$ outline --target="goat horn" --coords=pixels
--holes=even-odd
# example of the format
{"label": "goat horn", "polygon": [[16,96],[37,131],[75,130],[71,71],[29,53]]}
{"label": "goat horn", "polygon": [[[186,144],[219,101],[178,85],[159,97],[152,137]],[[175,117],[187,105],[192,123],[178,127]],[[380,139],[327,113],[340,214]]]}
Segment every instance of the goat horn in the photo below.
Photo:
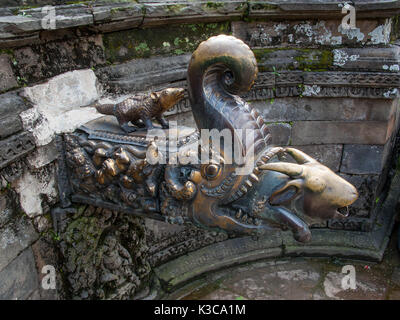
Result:
{"label": "goat horn", "polygon": [[298,164],[313,163],[314,163],[317,161],[303,152],[297,149],[293,148],[285,148],[285,152],[289,153],[295,160]]}
{"label": "goat horn", "polygon": [[259,168],[263,170],[268,170],[280,172],[292,177],[301,175],[303,171],[303,169],[301,165],[292,163],[280,162],[276,162],[274,163],[270,163],[262,165]]}

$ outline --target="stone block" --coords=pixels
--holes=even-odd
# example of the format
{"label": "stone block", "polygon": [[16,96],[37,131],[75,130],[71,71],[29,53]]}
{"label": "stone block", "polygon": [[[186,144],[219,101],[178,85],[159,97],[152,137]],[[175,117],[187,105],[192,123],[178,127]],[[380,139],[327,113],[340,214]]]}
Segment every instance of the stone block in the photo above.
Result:
{"label": "stone block", "polygon": [[38,279],[33,254],[31,248],[28,248],[23,252],[4,269],[0,273],[0,300],[23,300],[28,298],[38,287]]}
{"label": "stone block", "polygon": [[247,9],[247,4],[244,0],[223,1],[214,2],[198,1],[175,3],[164,2],[142,1],[144,5],[145,13],[143,24],[145,26],[150,26],[168,23],[183,23],[189,21],[198,21],[211,20],[216,21],[227,20],[242,16]]}
{"label": "stone block", "polygon": [[18,115],[13,115],[4,119],[0,119],[0,139],[3,139],[22,130],[23,128],[21,120]]}
{"label": "stone block", "polygon": [[[22,80],[29,84],[47,79],[69,71],[90,68],[99,65],[103,65],[106,63],[101,35],[76,37],[76,34],[68,31],[53,31],[53,33],[49,31],[43,32],[44,43],[30,46],[25,46],[14,50],[15,66]],[[56,38],[58,33],[61,38],[67,38],[61,40]]]}
{"label": "stone block", "polygon": [[15,219],[11,222],[4,226],[0,231],[0,270],[2,270],[26,248],[32,244],[38,237],[38,235],[34,229],[30,221],[29,221],[24,217],[20,217],[19,219]]}
{"label": "stone block", "polygon": [[39,216],[48,211],[43,206],[43,199],[46,199],[47,204],[54,205],[57,199],[58,192],[55,180],[55,170],[54,165],[50,165],[42,168],[33,174],[27,170],[24,173],[19,179],[15,181],[13,185],[16,191],[19,195],[19,202],[22,210],[31,218]]}
{"label": "stone block", "polygon": [[0,201],[0,230],[16,216],[15,207],[15,198],[14,193],[9,190],[5,191],[4,189],[1,194]]}
{"label": "stone block", "polygon": [[41,168],[45,166],[55,160],[58,156],[58,152],[55,143],[54,139],[52,142],[44,146],[39,147],[35,149],[32,153],[28,155],[27,159],[26,159],[28,164],[31,169],[36,170]]}
{"label": "stone block", "polygon": [[288,145],[290,143],[291,135],[292,128],[290,124],[282,122],[283,123],[271,123],[267,124],[267,126],[270,131],[271,136],[272,136],[271,140],[271,144],[275,145],[284,146]]}
{"label": "stone block", "polygon": [[348,70],[362,70],[384,72],[399,72],[399,63],[400,49],[396,45],[384,48],[373,47],[363,48],[345,48],[335,49],[332,51],[333,55],[333,64],[337,69]]}
{"label": "stone block", "polygon": [[292,144],[295,145],[322,144],[360,144],[381,145],[385,144],[391,134],[391,129],[388,122],[382,121],[314,121],[297,121],[293,123],[292,132]]}
{"label": "stone block", "polygon": [[[44,276],[42,272],[44,266],[49,265],[56,267],[59,259],[57,250],[52,243],[53,239],[46,239],[43,237],[32,245],[32,249],[35,260],[37,270],[40,275],[38,280],[41,282]],[[61,275],[56,271],[56,289],[42,289],[41,285],[36,295],[31,299],[37,299],[39,296],[39,299],[52,300],[58,300],[58,292],[57,288],[61,288],[62,283],[60,277]]]}
{"label": "stone block", "polygon": [[33,136],[28,132],[23,132],[12,136],[4,140],[0,141],[0,169],[8,165],[18,159],[26,155],[34,149],[35,145]]}
{"label": "stone block", "polygon": [[5,91],[18,86],[18,84],[12,68],[11,65],[11,60],[9,56],[5,54],[1,54],[0,57],[0,92]]}
{"label": "stone block", "polygon": [[13,115],[17,115],[23,111],[27,110],[30,106],[18,95],[18,92],[9,92],[0,95],[0,118],[5,118],[8,116]]}
{"label": "stone block", "polygon": [[154,56],[162,56],[181,55],[187,53],[192,53],[198,46],[203,41],[214,35],[223,34],[228,34],[230,25],[228,22],[217,22],[215,23],[191,24],[173,24],[150,28],[128,30],[104,34],[103,39],[107,61],[112,63],[117,62],[123,62],[134,59],[147,58]]}
{"label": "stone block", "polygon": [[382,170],[383,160],[384,146],[380,145],[346,145],[344,146],[342,163],[340,167],[340,171],[344,173],[353,174],[380,174]]}
{"label": "stone block", "polygon": [[304,97],[288,97],[284,98],[275,98],[272,104],[268,101],[252,101],[251,105],[259,110],[266,121],[295,121],[304,120],[308,121],[312,120],[343,121],[385,121],[389,120],[395,109],[396,105],[396,101],[385,99],[365,99],[361,98],[357,99],[347,98],[323,99],[319,99]]}
{"label": "stone block", "polygon": [[148,89],[153,87],[178,81],[186,78],[187,68],[190,58],[190,54],[185,54],[185,55],[161,57],[154,57],[146,59],[137,59],[124,63],[103,68],[96,70],[96,74],[104,86],[109,88],[114,91],[119,90],[126,92],[134,92]]}
{"label": "stone block", "polygon": [[315,145],[293,146],[293,147],[298,149],[306,153],[335,172],[339,171],[341,161],[342,153],[343,146],[339,144],[330,144],[326,145]]}
{"label": "stone block", "polygon": [[376,196],[377,186],[378,188],[379,176],[377,175],[350,175],[341,173],[340,175],[346,180],[352,184],[357,190],[359,194],[359,198],[349,207],[349,211],[351,216],[364,218],[365,217],[369,217],[371,211],[378,199]]}
{"label": "stone block", "polygon": [[21,114],[24,128],[32,133],[38,146],[43,146],[48,144],[53,140],[55,133],[69,132],[74,130],[79,126],[102,115],[97,112],[95,108],[80,108],[80,107],[89,105],[99,99],[99,93],[97,83],[97,78],[92,70],[79,70],[63,74],[55,77],[43,84],[25,88],[24,95],[36,106]]}

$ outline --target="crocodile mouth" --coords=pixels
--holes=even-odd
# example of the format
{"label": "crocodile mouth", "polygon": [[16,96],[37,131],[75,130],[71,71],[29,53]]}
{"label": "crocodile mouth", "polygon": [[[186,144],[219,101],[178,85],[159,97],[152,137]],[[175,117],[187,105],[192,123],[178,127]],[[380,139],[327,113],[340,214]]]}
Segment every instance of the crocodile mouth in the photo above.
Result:
{"label": "crocodile mouth", "polygon": [[262,219],[246,212],[243,209],[239,208],[234,208],[220,207],[216,212],[217,215],[225,217],[231,220],[237,224],[242,226],[246,228],[257,228],[262,227]]}

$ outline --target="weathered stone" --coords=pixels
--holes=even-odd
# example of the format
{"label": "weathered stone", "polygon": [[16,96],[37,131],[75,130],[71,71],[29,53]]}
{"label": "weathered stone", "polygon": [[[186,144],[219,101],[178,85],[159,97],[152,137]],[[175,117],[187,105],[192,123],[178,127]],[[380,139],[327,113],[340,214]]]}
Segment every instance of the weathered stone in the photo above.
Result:
{"label": "weathered stone", "polygon": [[[13,193],[9,190],[2,190],[0,194],[0,230],[6,224],[12,220],[16,213],[15,210],[15,200],[13,196]],[[7,189],[7,186],[4,188]]]}
{"label": "weathered stone", "polygon": [[[14,50],[15,66],[19,73],[22,82],[27,83],[33,83],[56,76],[65,72],[79,69],[90,68],[99,65],[103,65],[106,63],[103,49],[102,38],[99,34],[96,36],[92,36],[75,38],[64,40],[51,41],[51,37],[46,43],[34,45],[27,47],[19,48]],[[64,35],[67,37],[72,35]]]}
{"label": "weathered stone", "polygon": [[101,6],[95,6],[93,9],[94,24],[101,24],[95,27],[102,32],[115,31],[136,27],[142,23],[144,15],[144,11],[142,6],[135,3],[121,3],[117,4],[112,4]]}
{"label": "weathered stone", "polygon": [[21,119],[16,115],[12,115],[4,119],[0,119],[0,139],[3,139],[22,130],[23,129]]}
{"label": "weathered stone", "polygon": [[37,31],[41,29],[41,20],[28,15],[14,15],[10,16],[4,16],[0,17],[0,39],[12,38],[22,34]]}
{"label": "weathered stone", "polygon": [[0,141],[0,169],[8,165],[18,159],[26,155],[34,149],[35,145],[33,136],[28,132],[25,132],[12,136],[4,140]]}
{"label": "weathered stone", "polygon": [[[247,23],[241,21],[232,23],[233,34],[241,39],[253,47],[259,47],[275,45],[285,46],[292,45],[301,45],[305,46],[320,45],[325,45],[336,46],[334,45],[376,44],[377,40],[375,34],[385,25],[376,20],[363,20],[359,19],[357,22],[357,28],[350,30],[343,29],[340,20],[332,20],[296,21],[284,22],[280,21],[256,22]],[[389,29],[379,40],[387,43],[388,36],[391,34]]]}
{"label": "weathered stone", "polygon": [[52,26],[50,21],[43,22],[43,18],[46,18],[49,14],[49,12],[44,10],[40,7],[36,8],[21,10],[19,11],[19,15],[26,17],[30,17],[31,19],[35,19],[39,21],[40,29],[46,29],[48,24],[49,26],[58,29],[68,28],[93,24],[93,15],[87,5],[83,4],[72,4],[65,6],[58,6],[55,8],[55,25]]}
{"label": "weathered stone", "polygon": [[388,122],[378,121],[350,121],[346,122],[334,121],[297,121],[293,123],[292,136],[292,145],[324,144],[385,144],[391,134]]}
{"label": "weathered stone", "polygon": [[286,98],[276,98],[272,103],[269,101],[254,101],[250,104],[259,110],[266,121],[278,121],[319,120],[336,121],[340,120],[351,121],[357,120],[374,121],[384,121],[389,120],[396,107],[396,102],[385,99],[353,99],[347,98],[325,99],[318,99],[305,97],[301,98],[296,98],[288,97]]}
{"label": "weathered stone", "polygon": [[174,82],[185,79],[187,70],[187,66],[190,58],[190,54],[185,55],[162,57],[154,57],[147,59],[137,59],[124,63],[96,70],[96,74],[99,78],[99,79],[106,88],[109,87],[112,91],[116,91],[118,89],[124,92],[132,92],[144,90],[163,84]]}
{"label": "weathered stone", "polygon": [[14,184],[15,191],[19,194],[19,200],[21,208],[30,218],[32,218],[40,215],[47,211],[43,207],[43,200],[46,200],[50,204],[54,205],[57,199],[57,191],[55,179],[55,169],[53,165],[51,165],[41,169],[33,174],[27,170],[24,173]]}
{"label": "weathered stone", "polygon": [[3,91],[8,90],[12,88],[17,87],[18,85],[17,81],[11,66],[11,60],[9,56],[5,54],[1,54],[0,57],[0,92]]}
{"label": "weathered stone", "polygon": [[[58,261],[58,254],[57,250],[54,245],[53,239],[46,239],[43,237],[32,245],[32,249],[35,260],[36,269],[40,275],[39,278],[40,283],[45,275],[42,272],[44,266],[49,265],[53,266],[57,271]],[[51,300],[58,300],[58,291],[57,289],[62,287],[61,277],[60,273],[56,271],[56,289],[43,289],[41,285],[35,297],[39,296],[40,299]]]}
{"label": "weathered stone", "polygon": [[229,23],[204,23],[202,24],[186,24],[140,29],[135,29],[104,34],[103,39],[107,61],[112,63],[117,62],[122,62],[133,59],[142,58],[146,58],[156,55],[180,55],[189,52],[193,52],[201,42],[214,35],[229,33]]}
{"label": "weathered stone", "polygon": [[272,137],[271,140],[271,144],[282,146],[286,146],[290,143],[291,135],[292,128],[290,124],[282,122],[283,123],[271,123],[267,124],[267,126],[270,131]]}
{"label": "weathered stone", "polygon": [[0,95],[0,119],[3,119],[11,115],[17,115],[21,112],[27,110],[30,106],[19,96],[17,92],[9,92],[4,94]]}
{"label": "weathered stone", "polygon": [[343,145],[326,144],[328,145],[315,145],[293,146],[293,147],[298,149],[304,152],[318,161],[328,167],[335,172],[339,171],[340,163],[341,163],[342,151]]}
{"label": "weathered stone", "polygon": [[32,101],[35,107],[20,114],[25,128],[34,134],[37,146],[47,145],[53,140],[56,133],[67,132],[72,131],[79,126],[89,121],[101,116],[94,108],[79,108],[82,106],[90,105],[99,98],[99,94],[97,86],[97,78],[92,70],[80,70],[62,74],[51,79],[46,83],[26,88],[24,93],[27,98]]}
{"label": "weathered stone", "polygon": [[24,217],[19,217],[21,218],[16,218],[11,222],[6,225],[0,232],[0,270],[2,270],[16,257],[26,248],[32,244],[38,237],[38,235],[34,229],[30,221],[29,221]]}
{"label": "weathered stone", "polygon": [[[334,17],[342,19],[344,16],[341,11],[340,3],[336,2],[326,1],[310,0],[303,2],[281,0],[267,1],[251,0],[249,3],[249,11],[248,16],[251,18],[260,18],[264,19],[279,18],[296,18],[309,17],[311,13],[314,18],[330,18]],[[354,3],[357,11],[357,18],[371,18],[371,12],[374,12],[374,16],[379,17],[389,17],[393,15],[393,12],[397,12],[399,8],[399,5],[396,1],[384,2],[372,0],[365,1]]]}
{"label": "weathered stone", "polygon": [[355,186],[359,194],[358,199],[349,207],[349,211],[351,216],[362,217],[368,217],[372,209],[379,199],[376,196],[376,191],[378,186],[379,176],[375,175],[356,175],[340,174],[341,176]]}
{"label": "weathered stone", "polygon": [[344,173],[353,174],[380,174],[382,169],[383,151],[384,147],[380,145],[346,145],[344,146],[342,163],[340,167],[340,171]]}
{"label": "weathered stone", "polygon": [[392,46],[387,48],[380,48],[376,47],[366,48],[345,48],[335,49],[332,51],[333,55],[333,65],[339,69],[356,70],[364,69],[368,71],[393,72],[399,72],[399,63],[400,49],[396,46]]}
{"label": "weathered stone", "polygon": [[234,19],[236,17],[241,17],[245,12],[247,8],[246,2],[241,0],[227,1],[222,1],[220,0],[215,2],[205,1],[184,2],[174,3],[164,2],[144,3],[145,15],[143,23],[144,26],[157,25],[168,23],[183,23],[189,21],[201,21],[208,20],[217,21]]}
{"label": "weathered stone", "polygon": [[31,249],[29,248],[23,252],[4,269],[0,273],[0,299],[5,300],[27,299],[38,287],[38,281],[33,254]]}
{"label": "weathered stone", "polygon": [[58,152],[54,141],[53,140],[50,144],[36,148],[26,159],[28,164],[32,169],[36,170],[41,168],[55,160],[58,156]]}

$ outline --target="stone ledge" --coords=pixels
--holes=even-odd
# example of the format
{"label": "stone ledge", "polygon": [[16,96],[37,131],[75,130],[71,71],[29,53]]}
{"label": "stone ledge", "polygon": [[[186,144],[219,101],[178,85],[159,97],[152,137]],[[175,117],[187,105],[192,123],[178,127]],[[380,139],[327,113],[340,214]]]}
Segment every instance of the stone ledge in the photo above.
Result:
{"label": "stone ledge", "polygon": [[22,253],[4,269],[0,273],[0,299],[3,300],[26,299],[36,290],[38,289],[39,283],[35,263],[33,254],[31,248],[28,248]]}
{"label": "stone ledge", "polygon": [[[383,162],[383,157],[384,147],[381,145],[346,145],[344,146],[342,163],[340,169],[341,172],[349,174],[380,174],[382,170]],[[368,159],[367,162],[363,160]]]}
{"label": "stone ledge", "polygon": [[391,135],[389,123],[381,121],[342,121],[298,121],[293,123],[292,136],[292,144],[295,145],[322,144],[334,144],[338,143],[343,144],[355,144],[384,145]]}
{"label": "stone ledge", "polygon": [[[113,2],[106,1],[94,4],[88,1],[81,4],[60,5],[56,7],[56,29],[88,26],[103,32],[107,32],[129,28],[145,26],[164,25],[174,23],[205,22],[212,21],[222,21],[239,19],[245,16],[249,18],[281,18],[285,19],[294,18],[339,18],[344,17],[337,2],[304,1],[300,3],[293,1],[262,1],[247,1],[238,0],[234,1],[168,1],[160,2],[144,1],[139,3]],[[49,13],[42,13],[41,8],[21,10],[17,7],[12,9],[19,15],[11,15],[7,9],[0,11],[3,15],[0,19],[0,46],[18,46],[22,44],[20,37],[30,37],[24,41],[37,41],[39,32],[44,30],[41,19]],[[398,0],[391,1],[365,1],[355,4],[358,18],[367,17],[392,17],[400,12],[400,5]]]}

